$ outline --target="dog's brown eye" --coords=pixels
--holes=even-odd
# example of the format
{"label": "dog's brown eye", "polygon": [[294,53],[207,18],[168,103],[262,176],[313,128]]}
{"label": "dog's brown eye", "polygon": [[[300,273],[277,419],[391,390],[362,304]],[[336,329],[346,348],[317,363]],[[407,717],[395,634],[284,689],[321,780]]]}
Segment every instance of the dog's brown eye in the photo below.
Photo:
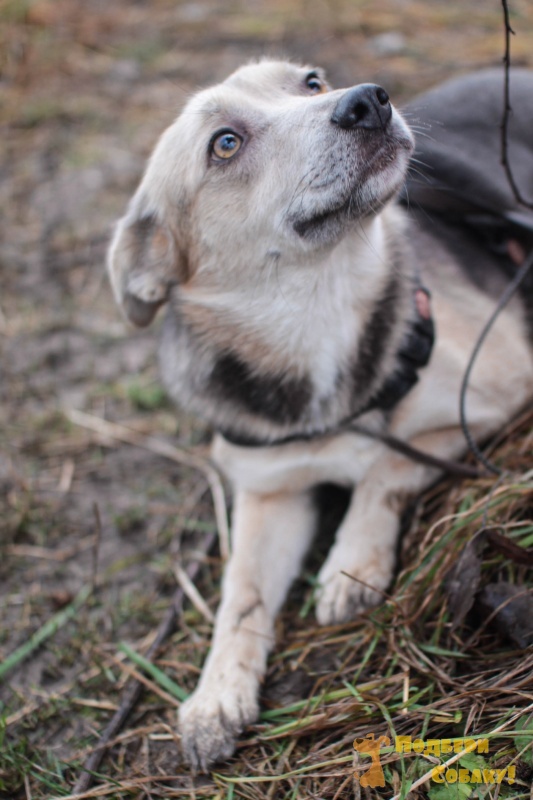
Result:
{"label": "dog's brown eye", "polygon": [[240,136],[233,132],[226,131],[215,138],[211,147],[211,151],[216,158],[226,160],[232,158],[239,150],[243,142],[242,138]]}
{"label": "dog's brown eye", "polygon": [[307,89],[313,94],[321,93],[326,91],[326,86],[316,73],[312,72],[307,76],[305,81]]}

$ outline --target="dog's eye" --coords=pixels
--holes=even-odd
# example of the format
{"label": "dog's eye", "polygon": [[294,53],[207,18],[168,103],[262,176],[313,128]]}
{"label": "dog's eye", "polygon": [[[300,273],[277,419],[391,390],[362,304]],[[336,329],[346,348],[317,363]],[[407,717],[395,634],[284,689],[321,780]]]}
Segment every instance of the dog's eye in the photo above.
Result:
{"label": "dog's eye", "polygon": [[237,134],[231,131],[225,131],[214,138],[211,145],[211,153],[218,159],[222,159],[226,160],[231,158],[238,152],[242,145],[243,139]]}
{"label": "dog's eye", "polygon": [[313,94],[317,94],[322,93],[326,91],[326,86],[324,83],[315,72],[310,72],[307,76],[305,80],[305,84],[307,89]]}

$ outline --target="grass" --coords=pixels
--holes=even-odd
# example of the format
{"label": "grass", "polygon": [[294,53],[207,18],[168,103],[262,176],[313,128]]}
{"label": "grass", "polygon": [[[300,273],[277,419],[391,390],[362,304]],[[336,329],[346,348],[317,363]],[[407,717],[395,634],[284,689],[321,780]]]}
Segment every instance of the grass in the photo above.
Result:
{"label": "grass", "polygon": [[87,600],[92,590],[92,586],[85,586],[80,591],[76,597],[66,608],[59,612],[51,618],[38,630],[29,638],[27,642],[12,653],[0,665],[0,681],[4,679],[9,672],[17,667],[24,659],[29,658],[36,649],[48,639],[54,635],[59,629],[75,616],[80,608]]}
{"label": "grass", "polygon": [[[531,547],[533,539],[531,504],[533,481],[528,465],[532,414],[492,455],[507,467],[507,477],[495,488],[491,479],[439,484],[425,495],[416,523],[404,537],[401,572],[386,604],[350,624],[319,629],[298,613],[312,598],[312,580],[301,580],[280,620],[284,632],[270,661],[259,722],[246,730],[233,760],[194,782],[186,770],[175,766],[174,708],[193,689],[208,648],[211,629],[193,608],[186,611],[182,627],[153,665],[145,661],[143,640],[87,650],[85,667],[91,673],[66,691],[61,701],[42,692],[34,710],[25,714],[23,697],[3,717],[0,786],[15,797],[27,781],[33,797],[66,796],[83,756],[97,743],[92,737],[74,758],[46,760],[44,751],[24,733],[28,725],[47,725],[82,706],[96,734],[106,707],[119,701],[121,687],[132,668],[144,672],[147,689],[135,717],[114,746],[94,782],[97,796],[166,798],[184,796],[249,798],[259,800],[275,797],[349,797],[362,789],[354,777],[353,740],[370,734],[388,736],[391,745],[381,750],[387,786],[366,790],[366,798],[400,796],[438,800],[489,796],[489,786],[465,780],[499,775],[482,770],[515,768],[515,782],[499,784],[499,798],[527,798],[533,777],[533,653],[519,650],[485,621],[479,608],[458,630],[451,629],[446,579],[464,546],[482,526],[496,526],[521,547]],[[488,753],[465,753],[447,769],[463,770],[464,783],[416,783],[430,770],[449,759],[451,754],[399,753],[395,747],[396,736],[415,739],[449,740],[460,749],[463,739],[488,740]],[[528,572],[521,565],[486,546],[481,569],[483,584],[503,579],[527,587]],[[74,623],[85,594],[48,621],[2,668],[3,677],[66,622]],[[203,579],[199,589],[209,601],[218,584]],[[157,775],[157,759],[170,759],[174,767]],[[279,701],[270,689],[278,685],[292,687]],[[212,523],[197,521],[204,530]],[[362,756],[361,770],[370,762]]]}

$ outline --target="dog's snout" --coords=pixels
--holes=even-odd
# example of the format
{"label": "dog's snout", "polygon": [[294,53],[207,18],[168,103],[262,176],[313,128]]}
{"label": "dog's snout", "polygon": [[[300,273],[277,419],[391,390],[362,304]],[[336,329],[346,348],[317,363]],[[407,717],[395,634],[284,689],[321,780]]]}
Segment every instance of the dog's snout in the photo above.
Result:
{"label": "dog's snout", "polygon": [[331,118],[333,123],[344,129],[362,128],[367,129],[384,129],[391,118],[392,110],[387,92],[380,86],[373,84],[362,84],[346,91],[337,104]]}

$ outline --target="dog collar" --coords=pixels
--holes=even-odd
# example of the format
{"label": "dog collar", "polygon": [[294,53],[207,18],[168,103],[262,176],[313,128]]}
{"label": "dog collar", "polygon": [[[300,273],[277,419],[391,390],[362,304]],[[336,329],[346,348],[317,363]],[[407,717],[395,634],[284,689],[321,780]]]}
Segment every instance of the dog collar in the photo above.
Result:
{"label": "dog collar", "polygon": [[430,359],[434,343],[435,335],[433,319],[431,313],[429,290],[418,284],[414,292],[414,303],[416,315],[396,354],[396,365],[394,371],[386,380],[365,406],[353,416],[343,420],[331,429],[307,433],[298,433],[272,440],[264,440],[222,429],[218,432],[231,444],[244,447],[258,447],[275,446],[298,441],[307,441],[323,436],[330,435],[345,429],[358,418],[369,411],[378,410],[389,412],[403,399],[418,381],[418,370],[427,365]]}

